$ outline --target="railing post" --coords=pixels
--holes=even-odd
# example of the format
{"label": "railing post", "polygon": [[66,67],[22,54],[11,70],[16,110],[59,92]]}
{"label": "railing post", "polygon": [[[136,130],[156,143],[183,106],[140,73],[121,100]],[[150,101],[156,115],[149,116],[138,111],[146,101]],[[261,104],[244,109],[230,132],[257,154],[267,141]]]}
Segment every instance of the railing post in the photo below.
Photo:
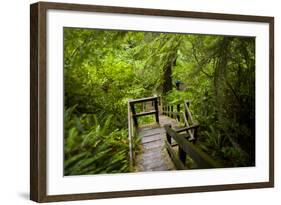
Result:
{"label": "railing post", "polygon": [[183,149],[182,150],[180,146],[178,147],[179,151],[178,149],[179,158],[183,164],[185,164],[186,158],[186,154]]}
{"label": "railing post", "polygon": [[186,104],[187,110],[186,108],[185,110],[185,114],[187,122],[189,118],[187,109],[190,107],[189,106],[189,102],[187,101],[183,102]]}
{"label": "railing post", "polygon": [[138,121],[137,120],[135,108],[135,104],[134,103],[130,103],[131,109],[133,116],[133,120],[136,127],[138,126]]}
{"label": "railing post", "polygon": [[177,111],[178,113],[177,118],[180,123],[180,115],[179,117],[180,109],[181,109],[180,104],[177,104]]}
{"label": "railing post", "polygon": [[192,142],[195,143],[196,143],[197,137],[198,127],[196,127],[193,132],[193,137]]}
{"label": "railing post", "polygon": [[[171,146],[171,136],[167,133],[169,132],[166,132],[166,137],[167,141]],[[171,125],[166,125],[170,128],[171,128]]]}
{"label": "railing post", "polygon": [[156,119],[155,117],[157,123],[159,124],[159,114],[158,105],[157,98],[155,98],[154,106],[155,108],[156,113],[155,111],[155,115]]}
{"label": "railing post", "polygon": [[168,117],[170,117],[170,106],[168,104]]}
{"label": "railing post", "polygon": [[174,116],[172,112],[173,112],[173,105],[171,105],[171,118],[175,117]]}
{"label": "railing post", "polygon": [[133,149],[134,149],[132,141],[133,141],[134,135],[134,134],[131,117],[131,111],[130,104],[128,101],[128,130],[129,146],[129,150],[130,162],[130,166],[133,167],[134,163],[134,156]]}

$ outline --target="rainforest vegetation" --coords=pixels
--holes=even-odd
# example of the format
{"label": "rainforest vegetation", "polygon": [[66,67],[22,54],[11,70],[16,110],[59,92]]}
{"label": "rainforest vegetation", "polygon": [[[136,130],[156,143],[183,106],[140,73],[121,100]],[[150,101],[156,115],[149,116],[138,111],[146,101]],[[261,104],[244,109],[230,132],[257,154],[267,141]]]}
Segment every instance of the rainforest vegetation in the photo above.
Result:
{"label": "rainforest vegetation", "polygon": [[[90,29],[64,28],[64,159],[64,175],[98,174],[103,173],[124,173],[133,171],[129,161],[129,150],[127,112],[127,105],[128,99],[142,98],[157,95],[163,97],[167,103],[176,104],[186,99],[190,101],[190,109],[195,119],[201,124],[198,135],[200,148],[214,158],[223,162],[225,167],[255,166],[255,38],[249,37],[185,34],[104,30]],[[181,82],[181,90],[176,90],[175,81]],[[133,143],[137,146],[139,142],[136,138]],[[143,119],[144,123],[150,119]]]}

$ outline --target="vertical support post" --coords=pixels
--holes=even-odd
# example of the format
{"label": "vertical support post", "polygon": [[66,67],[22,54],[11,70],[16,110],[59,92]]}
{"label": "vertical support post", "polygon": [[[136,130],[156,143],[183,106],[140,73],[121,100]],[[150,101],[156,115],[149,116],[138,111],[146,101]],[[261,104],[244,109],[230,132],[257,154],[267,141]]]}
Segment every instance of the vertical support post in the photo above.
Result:
{"label": "vertical support post", "polygon": [[187,109],[189,109],[189,102],[187,101],[183,102],[186,104],[185,115],[188,122],[189,117]]}
{"label": "vertical support post", "polygon": [[177,104],[177,111],[178,113],[177,118],[180,123],[180,116],[179,115],[181,108],[180,104]]}
{"label": "vertical support post", "polygon": [[191,141],[194,143],[196,143],[197,137],[198,128],[197,126],[194,130],[193,134],[193,138],[195,138]]}
{"label": "vertical support post", "polygon": [[180,145],[179,148],[179,152],[178,150],[179,158],[183,164],[185,164],[186,158],[186,154],[183,150],[183,149],[180,148]]}
{"label": "vertical support post", "polygon": [[170,106],[168,104],[167,109],[168,107],[167,113],[168,118],[170,115]]}
{"label": "vertical support post", "polygon": [[130,104],[128,101],[128,131],[129,145],[129,149],[130,163],[130,167],[133,167],[134,163],[134,155],[133,151],[134,149],[132,141],[133,141],[134,135],[134,131],[133,131],[134,129],[132,125],[131,112]]}
{"label": "vertical support post", "polygon": [[155,108],[155,112],[156,110],[155,114],[155,118],[157,123],[159,124],[159,114],[158,105],[157,98],[155,98],[154,106]]}
{"label": "vertical support post", "polygon": [[[171,112],[174,112],[173,111],[173,105],[171,105]],[[175,117],[174,116],[173,113],[171,113],[171,118]]]}
{"label": "vertical support post", "polygon": [[136,127],[138,126],[138,123],[135,109],[135,104],[134,103],[130,103],[130,105],[133,117],[133,120]]}
{"label": "vertical support post", "polygon": [[[166,137],[167,141],[171,146],[171,136],[167,133],[169,132],[166,132]],[[171,128],[171,125],[164,125],[167,126],[170,128]]]}

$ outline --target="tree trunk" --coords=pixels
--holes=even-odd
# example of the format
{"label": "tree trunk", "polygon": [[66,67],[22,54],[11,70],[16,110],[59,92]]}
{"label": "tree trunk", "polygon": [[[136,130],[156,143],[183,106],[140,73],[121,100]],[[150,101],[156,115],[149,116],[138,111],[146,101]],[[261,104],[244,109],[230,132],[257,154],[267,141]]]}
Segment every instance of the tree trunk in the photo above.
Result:
{"label": "tree trunk", "polygon": [[163,94],[165,95],[170,91],[171,91],[173,87],[172,78],[172,67],[176,65],[177,54],[177,50],[171,54],[168,61],[164,67],[163,84]]}
{"label": "tree trunk", "polygon": [[228,52],[228,50],[231,39],[228,37],[225,38],[223,38],[219,45],[218,50],[218,57],[214,73],[214,81],[215,93],[217,109],[217,118],[219,122],[223,121],[223,106],[225,97],[224,94],[224,82],[227,75]]}

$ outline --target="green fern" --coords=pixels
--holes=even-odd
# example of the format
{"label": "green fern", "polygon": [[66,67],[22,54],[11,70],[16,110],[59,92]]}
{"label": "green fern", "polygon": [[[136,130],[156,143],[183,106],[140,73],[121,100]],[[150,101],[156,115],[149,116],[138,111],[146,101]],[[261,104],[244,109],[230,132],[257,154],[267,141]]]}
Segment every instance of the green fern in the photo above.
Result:
{"label": "green fern", "polygon": [[[64,165],[65,175],[82,175],[87,174],[110,173],[116,173],[129,172],[130,170],[129,147],[128,134],[126,129],[111,129],[113,116],[109,115],[105,117],[99,117],[93,114],[87,115],[84,114],[80,117],[74,114],[75,107],[65,111],[65,146],[64,150],[65,154],[65,158]],[[138,147],[139,141],[135,140],[134,142],[134,147]]]}

